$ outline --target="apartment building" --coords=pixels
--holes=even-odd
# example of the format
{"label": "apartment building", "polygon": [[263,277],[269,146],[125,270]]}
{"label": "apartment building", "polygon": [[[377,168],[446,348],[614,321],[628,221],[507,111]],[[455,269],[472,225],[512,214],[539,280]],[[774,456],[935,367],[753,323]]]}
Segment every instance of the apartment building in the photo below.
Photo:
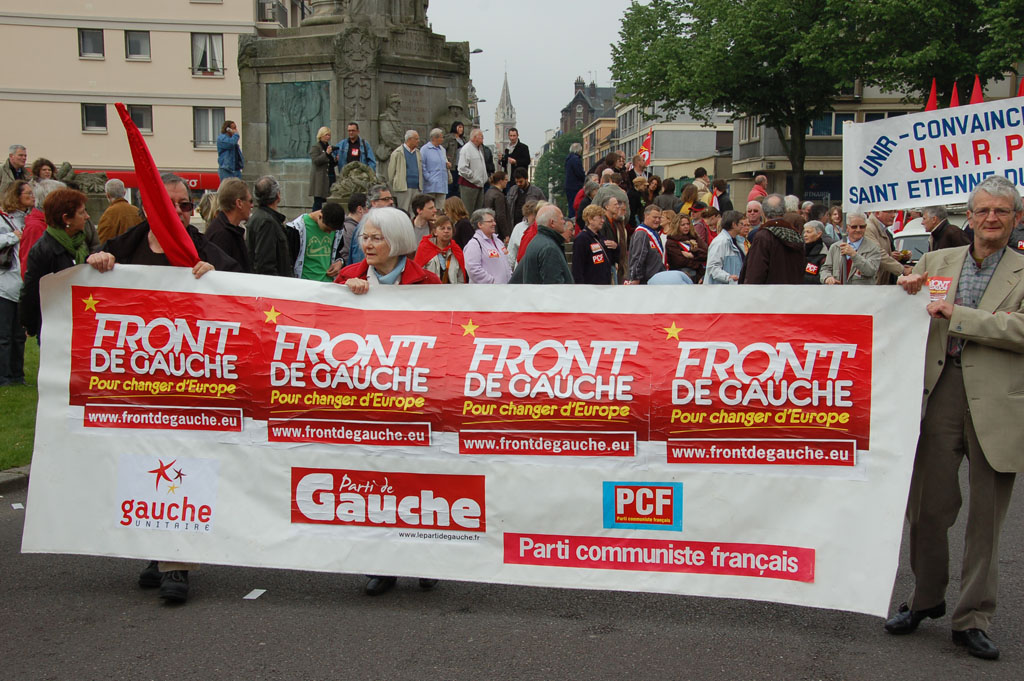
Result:
{"label": "apartment building", "polygon": [[132,158],[114,102],[123,102],[148,143],[159,169],[178,172],[196,189],[217,189],[216,137],[225,120],[241,121],[240,86],[236,64],[240,34],[271,33],[282,27],[297,25],[310,10],[307,0],[51,0],[33,3],[0,0],[0,44],[5,45],[9,63],[0,87],[0,118],[4,123],[0,147],[16,143],[27,146],[29,162],[43,155],[58,165],[67,160],[78,170],[101,170],[135,187]]}

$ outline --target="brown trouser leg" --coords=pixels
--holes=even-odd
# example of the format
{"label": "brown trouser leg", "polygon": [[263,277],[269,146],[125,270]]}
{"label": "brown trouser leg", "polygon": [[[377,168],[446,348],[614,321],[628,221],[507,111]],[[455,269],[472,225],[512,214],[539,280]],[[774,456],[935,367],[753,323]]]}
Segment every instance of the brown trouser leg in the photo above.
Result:
{"label": "brown trouser leg", "polygon": [[998,576],[998,538],[1009,503],[1014,475],[994,471],[985,459],[976,435],[968,407],[961,369],[949,363],[945,368],[931,396],[922,425],[914,467],[907,513],[910,524],[910,558],[915,580],[914,592],[908,602],[911,609],[918,610],[933,607],[944,600],[949,577],[948,529],[954,524],[962,502],[959,486],[958,471],[964,456],[969,458],[970,497],[960,600],[953,614],[953,628],[959,630],[969,628],[986,629],[995,610]]}

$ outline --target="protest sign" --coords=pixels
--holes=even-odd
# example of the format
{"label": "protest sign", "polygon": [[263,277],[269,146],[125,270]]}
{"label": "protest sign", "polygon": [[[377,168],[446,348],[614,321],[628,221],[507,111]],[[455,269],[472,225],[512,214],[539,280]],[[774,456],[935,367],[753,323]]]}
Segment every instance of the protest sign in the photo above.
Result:
{"label": "protest sign", "polygon": [[869,292],[841,287],[660,288],[565,286],[376,286],[362,297],[339,285],[216,272],[197,281],[185,269],[118,265],[109,274],[78,267],[43,279],[44,325],[37,432],[23,550],[354,573],[387,574],[515,584],[645,591],[754,599],[885,614],[894,578],[919,419],[928,296],[881,288]]}
{"label": "protest sign", "polygon": [[965,203],[974,187],[990,175],[1004,176],[1024,191],[1024,96],[977,104],[904,115],[866,123],[845,123],[843,130],[843,204],[846,212],[904,208]]}

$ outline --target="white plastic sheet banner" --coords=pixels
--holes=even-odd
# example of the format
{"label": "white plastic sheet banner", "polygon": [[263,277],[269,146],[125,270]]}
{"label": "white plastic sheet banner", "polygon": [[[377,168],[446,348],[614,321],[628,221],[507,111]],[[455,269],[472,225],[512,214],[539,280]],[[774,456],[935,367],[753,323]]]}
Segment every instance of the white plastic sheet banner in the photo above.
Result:
{"label": "white plastic sheet banner", "polygon": [[39,410],[23,550],[352,573],[387,574],[527,585],[658,592],[752,599],[885,614],[895,574],[919,417],[928,299],[893,288],[794,287],[376,286],[364,297],[333,284],[214,272],[197,281],[181,268],[118,266],[110,274],[79,267],[43,279],[44,318]]}
{"label": "white plastic sheet banner", "polygon": [[988,176],[1001,175],[1015,183],[1020,191],[1024,192],[1024,96],[894,117],[866,123],[845,123],[843,130],[843,199],[845,211],[866,211],[965,203],[974,187]]}

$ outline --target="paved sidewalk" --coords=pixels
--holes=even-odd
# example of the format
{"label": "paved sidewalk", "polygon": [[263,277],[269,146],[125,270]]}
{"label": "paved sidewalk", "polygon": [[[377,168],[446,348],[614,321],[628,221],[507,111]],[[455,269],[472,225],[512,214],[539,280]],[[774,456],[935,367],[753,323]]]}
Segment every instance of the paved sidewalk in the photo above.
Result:
{"label": "paved sidewalk", "polygon": [[29,465],[0,471],[0,493],[11,491],[19,489],[23,489],[27,486],[30,469]]}

